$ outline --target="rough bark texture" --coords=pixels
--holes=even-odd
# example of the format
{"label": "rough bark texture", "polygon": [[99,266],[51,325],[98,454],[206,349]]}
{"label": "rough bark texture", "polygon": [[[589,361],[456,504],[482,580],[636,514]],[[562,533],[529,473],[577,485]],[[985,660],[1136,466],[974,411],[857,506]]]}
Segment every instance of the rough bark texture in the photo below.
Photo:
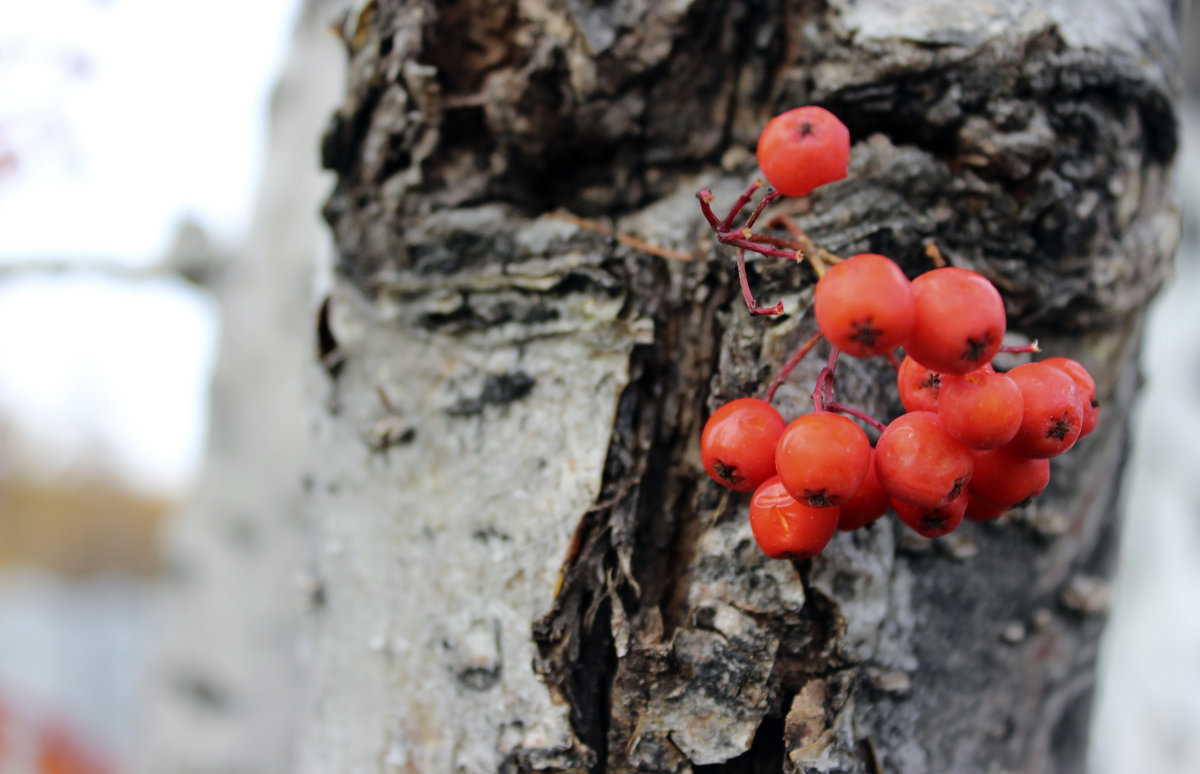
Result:
{"label": "rough bark texture", "polygon": [[[1179,227],[1168,179],[1176,145],[1170,8],[1154,1],[836,0],[751,4],[540,1],[368,2],[345,28],[351,71],[347,96],[323,140],[324,161],[340,178],[325,208],[338,248],[337,283],[317,320],[325,373],[312,489],[319,584],[312,611],[312,697],[299,762],[302,771],[503,771],[1080,772],[1113,531],[1143,306],[1167,273]],[[811,274],[788,261],[760,260],[751,269],[762,301],[786,300],[787,316],[752,320],[741,305],[730,255],[709,236],[692,194],[709,185],[726,206],[756,173],[752,151],[759,127],[778,110],[816,101],[844,117],[855,140],[849,180],[783,206],[835,253],[886,252],[914,275],[927,267],[923,246],[933,239],[953,264],[980,270],[1004,290],[1012,328],[1092,367],[1106,411],[1103,427],[1054,465],[1054,480],[1039,504],[1000,524],[968,525],[940,542],[913,538],[892,520],[837,539],[816,561],[789,564],[762,559],[745,522],[746,501],[709,483],[698,464],[698,429],[719,402],[756,391],[810,331]],[[839,395],[881,417],[898,410],[886,364],[848,362],[839,367]],[[542,213],[561,207],[696,257],[691,263],[655,258]],[[803,413],[816,364],[799,369],[777,400],[785,415]]]}

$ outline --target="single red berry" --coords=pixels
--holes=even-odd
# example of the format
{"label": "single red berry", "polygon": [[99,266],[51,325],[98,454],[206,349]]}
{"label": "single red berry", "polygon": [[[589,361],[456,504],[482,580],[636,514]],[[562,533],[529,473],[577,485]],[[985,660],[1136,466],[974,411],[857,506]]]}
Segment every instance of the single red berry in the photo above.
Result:
{"label": "single red berry", "polygon": [[874,467],[874,450],[872,450],[870,463],[865,478],[853,495],[840,506],[838,529],[842,531],[851,531],[862,527],[882,517],[889,507],[890,499],[879,480]]}
{"label": "single red berry", "polygon": [[904,342],[911,331],[915,314],[909,280],[891,259],[878,254],[862,253],[831,266],[818,281],[814,294],[815,314],[820,331],[834,346],[854,357],[868,357],[890,352]]}
{"label": "single red berry", "polygon": [[1096,395],[1096,386],[1093,378],[1083,365],[1072,359],[1061,357],[1052,357],[1039,362],[1058,368],[1068,374],[1076,383],[1083,395],[1083,417],[1080,438],[1090,434],[1095,428],[1098,422],[1099,404]]}
{"label": "single red berry", "polygon": [[1002,298],[992,283],[976,272],[954,267],[942,267],[923,274],[912,281],[916,314],[911,335],[903,346],[906,354],[927,367],[942,373],[965,374],[991,361],[1000,349],[1006,329],[1006,314]]}
{"label": "single red berry", "polygon": [[942,387],[937,410],[948,433],[961,442],[974,449],[992,449],[1008,443],[1017,433],[1023,417],[1023,400],[1021,392],[1014,381],[1004,374],[990,373],[981,368],[964,375],[949,378]]}
{"label": "single red berry", "polygon": [[828,411],[822,411],[801,416],[789,424],[780,437],[776,450],[775,463],[778,474],[785,488],[798,500],[812,507],[826,507],[840,505],[856,492],[865,478],[871,459],[871,444],[862,429],[848,418]]}
{"label": "single red berry", "polygon": [[785,195],[804,196],[818,186],[846,178],[848,168],[850,142],[848,129],[840,120],[826,109],[815,106],[804,106],[787,111],[771,119],[759,137],[757,151],[759,165],[770,185]]}
{"label": "single red berry", "polygon": [[804,559],[817,555],[830,541],[837,528],[839,508],[835,507],[813,508],[799,502],[788,493],[776,475],[764,481],[753,494],[749,508],[751,529],[759,546],[768,557],[775,559]]}
{"label": "single red berry", "polygon": [[1084,401],[1081,391],[1071,377],[1060,369],[1042,362],[1026,363],[1011,370],[1007,374],[1018,386],[1022,394],[1024,405],[1021,425],[1016,435],[1005,448],[1021,456],[1036,458],[1047,458],[1059,455],[1071,448],[1081,433]]}
{"label": "single red berry", "polygon": [[706,423],[701,435],[701,455],[705,470],[716,482],[736,491],[751,491],[768,478],[775,475],[775,447],[786,424],[778,411],[767,402],[754,398],[742,398],[725,403],[712,414]]}
{"label": "single red berry", "polygon": [[1015,507],[1024,507],[1044,491],[1049,482],[1050,464],[1048,459],[1023,457],[1011,452],[1005,447],[995,449],[972,451],[974,470],[968,489],[974,498],[988,505],[1006,510]]}
{"label": "single red berry", "polygon": [[899,500],[919,507],[936,508],[956,499],[964,492],[972,474],[972,463],[969,449],[947,433],[938,415],[930,412],[919,411],[902,415],[891,422],[880,436],[875,449],[875,467],[880,481],[893,500]]}
{"label": "single red berry", "polygon": [[1008,511],[1008,508],[1001,508],[984,502],[971,495],[968,489],[967,507],[964,516],[966,520],[979,523],[993,520],[998,518]]}
{"label": "single red berry", "polygon": [[905,357],[901,362],[897,375],[898,392],[902,403],[907,411],[925,411],[936,412],[944,375],[925,367],[910,357]]}
{"label": "single red berry", "polygon": [[958,527],[961,523],[968,505],[968,494],[964,490],[958,497],[943,505],[936,507],[915,506],[902,501],[893,499],[891,504],[893,509],[904,524],[926,538],[934,538],[944,536]]}

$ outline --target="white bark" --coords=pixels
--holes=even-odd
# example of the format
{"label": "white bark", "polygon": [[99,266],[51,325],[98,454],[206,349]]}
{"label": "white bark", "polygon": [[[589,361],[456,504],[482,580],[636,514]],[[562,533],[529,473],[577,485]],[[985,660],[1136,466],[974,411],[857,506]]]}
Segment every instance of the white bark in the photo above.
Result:
{"label": "white bark", "polygon": [[203,479],[189,507],[168,525],[165,549],[166,578],[157,593],[150,657],[142,690],[141,718],[130,769],[147,774],[178,772],[264,773],[287,771],[294,756],[296,708],[302,694],[295,653],[303,608],[299,580],[308,555],[309,536],[301,486],[309,447],[302,373],[312,357],[310,285],[318,251],[329,239],[315,218],[330,181],[315,168],[317,134],[335,100],[344,68],[341,48],[326,28],[337,2],[311,2],[299,20],[289,58],[274,95],[267,159],[249,241],[227,267],[207,267],[203,273],[217,272],[212,289],[222,309],[222,327],[212,403],[212,426]]}

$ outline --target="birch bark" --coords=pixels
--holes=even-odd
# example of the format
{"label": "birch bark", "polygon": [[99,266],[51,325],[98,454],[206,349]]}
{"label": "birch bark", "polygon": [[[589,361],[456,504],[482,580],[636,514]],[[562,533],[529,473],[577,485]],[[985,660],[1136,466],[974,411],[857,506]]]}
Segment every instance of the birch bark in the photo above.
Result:
{"label": "birch bark", "polygon": [[[1173,96],[1177,48],[1169,5],[1152,0],[1067,2],[1020,0],[845,0],[764,2],[368,1],[345,27],[350,69],[346,98],[324,136],[323,159],[339,180],[324,210],[337,246],[336,280],[317,320],[322,359],[310,504],[315,520],[315,576],[310,619],[311,692],[298,762],[301,772],[500,771],[1081,772],[1100,629],[1144,305],[1166,276],[1180,230],[1169,177],[1177,143]],[[933,240],[952,263],[985,272],[1005,293],[1012,328],[1092,367],[1105,408],[1102,428],[1054,465],[1052,485],[1037,505],[1002,523],[967,527],[934,544],[910,536],[892,520],[837,539],[819,559],[793,564],[762,559],[747,529],[744,500],[709,483],[699,466],[698,430],[719,402],[760,390],[795,345],[811,334],[811,276],[793,263],[762,259],[750,267],[762,301],[785,300],[786,317],[752,320],[741,306],[730,254],[708,235],[692,194],[707,186],[727,205],[756,173],[752,151],[759,126],[781,109],[817,101],[845,119],[855,140],[849,180],[788,206],[808,231],[835,253],[885,252],[914,274],[925,267],[924,246]],[[886,364],[849,362],[839,367],[839,395],[880,417],[898,410]],[[664,260],[545,214],[558,207],[695,258]],[[784,415],[803,413],[817,365],[801,368],[779,394]]]}

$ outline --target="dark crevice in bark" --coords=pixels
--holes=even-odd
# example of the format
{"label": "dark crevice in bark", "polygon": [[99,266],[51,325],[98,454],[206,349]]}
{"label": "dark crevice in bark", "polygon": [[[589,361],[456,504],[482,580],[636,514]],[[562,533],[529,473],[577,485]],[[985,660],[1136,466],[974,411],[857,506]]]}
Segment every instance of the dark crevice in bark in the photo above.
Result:
{"label": "dark crevice in bark", "polygon": [[608,716],[608,685],[615,658],[610,620],[611,605],[606,588],[592,586],[594,576],[606,577],[605,560],[611,556],[611,544],[602,511],[594,510],[582,519],[573,538],[562,574],[562,585],[551,612],[533,624],[532,637],[538,651],[534,666],[544,679],[570,706],[569,717],[574,734],[584,747],[573,751],[573,759],[578,767],[593,772],[602,771],[606,756],[599,754],[606,746]]}
{"label": "dark crevice in bark", "polygon": [[610,711],[610,680],[616,665],[616,654],[611,626],[612,602],[610,597],[590,606],[586,618],[591,624],[580,632],[581,642],[578,660],[572,664],[570,676],[572,698],[570,716],[571,725],[581,742],[594,752],[595,758],[589,769],[590,774],[599,774],[607,770]]}

